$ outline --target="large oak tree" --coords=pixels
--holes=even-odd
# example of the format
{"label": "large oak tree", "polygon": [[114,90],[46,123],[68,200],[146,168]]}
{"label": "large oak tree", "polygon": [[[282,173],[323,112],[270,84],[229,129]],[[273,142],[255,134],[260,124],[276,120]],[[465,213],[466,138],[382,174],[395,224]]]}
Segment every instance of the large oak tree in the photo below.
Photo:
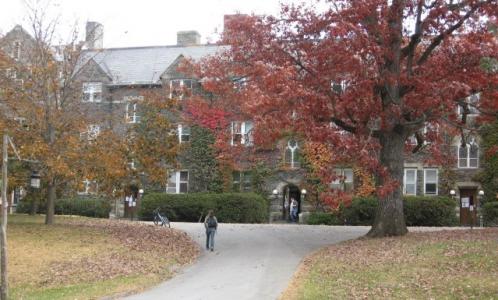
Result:
{"label": "large oak tree", "polygon": [[[197,66],[197,72],[210,96],[208,109],[223,111],[220,116],[237,116],[255,120],[255,141],[259,144],[271,143],[291,131],[309,141],[325,143],[337,161],[351,160],[367,168],[377,176],[376,188],[380,203],[374,224],[368,235],[372,237],[402,235],[407,232],[403,211],[402,188],[404,160],[407,150],[415,152],[422,148],[425,138],[431,137],[422,130],[426,125],[465,128],[470,105],[484,112],[496,112],[498,108],[497,93],[498,75],[482,68],[482,58],[496,58],[498,54],[496,37],[489,31],[489,25],[495,23],[498,12],[498,0],[391,0],[337,1],[321,1],[319,9],[303,5],[297,6],[283,5],[279,16],[241,16],[232,19],[225,30],[222,43],[229,46],[219,55],[205,60]],[[407,147],[407,139],[415,134],[419,146]],[[466,101],[469,96],[477,93],[481,95],[479,103]],[[203,105],[193,105],[191,110],[200,116]],[[207,116],[205,123],[216,124],[212,117]],[[458,105],[463,114],[457,114]]]}

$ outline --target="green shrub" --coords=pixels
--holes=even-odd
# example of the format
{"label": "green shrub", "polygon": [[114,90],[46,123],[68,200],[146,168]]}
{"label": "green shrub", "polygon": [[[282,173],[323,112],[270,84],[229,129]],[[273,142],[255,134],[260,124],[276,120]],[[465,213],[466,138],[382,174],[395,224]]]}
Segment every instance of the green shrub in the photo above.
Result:
{"label": "green shrub", "polygon": [[220,222],[235,223],[258,223],[267,222],[268,218],[268,202],[262,197],[253,193],[199,193],[177,194],[154,193],[143,196],[139,211],[139,217],[144,220],[151,220],[153,217],[153,211],[157,208],[171,220],[176,221],[196,222],[206,215],[208,210],[213,209],[217,217]]}
{"label": "green shrub", "polygon": [[488,202],[483,205],[482,208],[483,217],[484,225],[487,226],[498,226],[498,201],[491,201],[493,202]]}
{"label": "green shrub", "polygon": [[[73,198],[69,198],[57,199],[54,206],[55,214],[58,215],[75,215],[100,218],[108,218],[111,207],[110,203],[107,199],[98,197],[75,197]],[[16,213],[30,213],[33,201],[40,201],[40,204],[38,205],[36,213],[40,213],[44,214],[46,211],[45,201],[34,198],[28,195],[21,200],[16,209]]]}
{"label": "green shrub", "polygon": [[[456,226],[458,222],[455,212],[455,201],[448,197],[408,196],[404,198],[404,213],[407,226]],[[341,207],[337,213],[315,213],[311,215],[308,224],[315,224],[346,225],[364,225],[369,226],[373,224],[378,204],[378,200],[374,197],[359,197],[353,199],[351,205],[347,207]],[[496,214],[498,217],[498,209]]]}
{"label": "green shrub", "polygon": [[343,222],[339,219],[338,215],[334,213],[318,212],[314,212],[313,214],[312,212],[308,218],[307,224],[312,225],[343,225]]}
{"label": "green shrub", "polygon": [[344,222],[345,225],[372,225],[373,223],[378,205],[378,200],[374,197],[358,197],[353,199],[350,206],[341,208],[340,213],[341,218]]}
{"label": "green shrub", "polygon": [[456,206],[455,201],[450,198],[441,196],[432,197],[414,196],[407,196],[404,200],[404,213],[407,226],[454,226],[458,224],[458,221],[455,212],[455,208]]}

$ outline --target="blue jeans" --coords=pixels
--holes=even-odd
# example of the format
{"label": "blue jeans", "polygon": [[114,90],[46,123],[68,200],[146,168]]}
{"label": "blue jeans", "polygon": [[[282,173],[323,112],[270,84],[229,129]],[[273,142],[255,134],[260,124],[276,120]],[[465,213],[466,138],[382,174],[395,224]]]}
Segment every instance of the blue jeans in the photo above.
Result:
{"label": "blue jeans", "polygon": [[206,249],[214,250],[214,238],[216,231],[216,229],[214,228],[207,228],[206,231]]}
{"label": "blue jeans", "polygon": [[293,222],[297,222],[298,216],[298,209],[292,209],[291,214],[291,221]]}

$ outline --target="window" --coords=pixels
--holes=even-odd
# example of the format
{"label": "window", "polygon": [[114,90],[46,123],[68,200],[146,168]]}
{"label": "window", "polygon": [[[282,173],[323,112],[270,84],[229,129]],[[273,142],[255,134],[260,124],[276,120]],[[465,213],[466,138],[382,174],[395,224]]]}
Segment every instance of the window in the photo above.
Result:
{"label": "window", "polygon": [[179,143],[189,142],[190,140],[190,131],[191,133],[190,127],[180,124],[178,126],[178,133]]}
{"label": "window", "polygon": [[403,193],[406,195],[416,195],[417,183],[417,169],[405,169],[404,172],[404,180]]}
{"label": "window", "polygon": [[[479,110],[477,108],[478,103],[479,105],[480,97],[480,93],[478,93],[470,96],[465,99],[465,103],[467,103],[467,107],[469,111],[468,114],[469,115],[475,115],[479,114]],[[458,114],[461,115],[462,115],[464,111],[464,107],[460,105],[458,105]]]}
{"label": "window", "polygon": [[338,169],[334,169],[334,172],[337,177],[331,184],[331,188],[336,189],[342,190],[347,192],[351,192],[353,189],[353,170],[351,169],[344,169],[336,168]]}
{"label": "window", "polygon": [[176,194],[181,193],[187,193],[188,191],[188,184],[189,176],[188,171],[184,170],[182,171],[171,171],[169,177],[166,189],[167,194],[168,193]]}
{"label": "window", "polygon": [[133,171],[137,170],[136,169],[136,166],[135,159],[131,159],[127,164],[128,168],[128,170]]}
{"label": "window", "polygon": [[479,148],[475,140],[475,138],[471,138],[468,144],[464,145],[460,145],[458,149],[458,167],[461,168],[478,168],[479,160]]}
{"label": "window", "polygon": [[234,192],[251,192],[252,190],[252,173],[249,171],[235,171],[232,173],[233,179],[233,184],[232,188]]}
{"label": "window", "polygon": [[4,71],[6,72],[6,77],[10,79],[14,79],[14,80],[18,78],[17,74],[17,70],[13,68],[8,68]]}
{"label": "window", "polygon": [[87,83],[83,83],[83,102],[97,102],[97,103],[102,101],[102,83],[98,82],[91,82]]}
{"label": "window", "polygon": [[15,41],[13,45],[12,52],[12,58],[15,60],[19,60],[21,56],[21,42],[19,41]]}
{"label": "window", "polygon": [[437,195],[438,193],[438,170],[436,169],[425,169],[424,172],[424,194],[431,195]]}
{"label": "window", "polygon": [[136,103],[128,103],[127,105],[126,103],[125,118],[127,123],[133,123],[131,124],[140,123],[140,116],[138,112],[138,104]]}
{"label": "window", "polygon": [[191,93],[193,85],[193,80],[189,79],[172,79],[174,80],[170,80],[169,89],[170,89],[170,93],[169,98],[172,99],[176,99],[181,100],[188,97]]}
{"label": "window", "polygon": [[291,169],[298,168],[300,167],[299,154],[299,147],[297,142],[293,139],[292,139],[288,141],[287,146],[285,150],[285,165]]}
{"label": "window", "polygon": [[244,122],[232,122],[231,125],[231,133],[232,137],[231,141],[231,145],[244,145],[248,146],[253,144],[252,130],[253,126],[252,122],[251,121],[248,121]]}
{"label": "window", "polygon": [[98,191],[98,185],[96,181],[93,181],[86,179],[81,182],[79,191],[77,193],[81,195],[83,195],[96,194]]}
{"label": "window", "polygon": [[92,124],[91,124],[87,127],[87,131],[80,134],[81,137],[87,139],[88,141],[92,141],[96,139],[100,133],[100,125]]}
{"label": "window", "polygon": [[331,84],[332,91],[338,94],[344,93],[344,92],[347,88],[349,84],[348,83],[346,80],[339,80],[341,81],[337,82],[332,81]]}

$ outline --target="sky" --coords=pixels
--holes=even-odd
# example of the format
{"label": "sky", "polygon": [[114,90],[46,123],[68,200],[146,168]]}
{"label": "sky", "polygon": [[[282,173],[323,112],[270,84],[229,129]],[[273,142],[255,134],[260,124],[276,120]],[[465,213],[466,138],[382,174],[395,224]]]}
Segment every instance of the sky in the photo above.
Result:
{"label": "sky", "polygon": [[302,2],[291,0],[150,0],[8,0],[0,0],[0,33],[4,34],[12,29],[16,24],[20,24],[25,28],[29,27],[28,14],[26,3],[41,2],[40,7],[44,7],[48,18],[52,19],[58,17],[60,23],[58,32],[62,40],[69,40],[69,33],[76,22],[82,40],[84,37],[84,24],[88,21],[95,21],[104,25],[104,48],[119,47],[160,45],[176,45],[176,32],[184,30],[197,30],[202,36],[201,43],[214,42],[218,39],[216,32],[221,32],[223,28],[223,15],[236,13],[277,14],[279,10],[280,2]]}

